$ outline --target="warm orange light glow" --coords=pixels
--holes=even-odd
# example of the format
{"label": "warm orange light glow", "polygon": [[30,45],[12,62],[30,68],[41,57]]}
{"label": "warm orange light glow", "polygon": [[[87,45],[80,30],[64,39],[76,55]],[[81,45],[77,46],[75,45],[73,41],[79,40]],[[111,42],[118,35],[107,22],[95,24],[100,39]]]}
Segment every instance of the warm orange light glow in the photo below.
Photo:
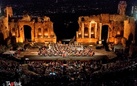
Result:
{"label": "warm orange light glow", "polygon": [[99,44],[102,44],[102,41],[99,41]]}
{"label": "warm orange light glow", "polygon": [[77,33],[80,35],[81,35],[81,33]]}
{"label": "warm orange light glow", "polygon": [[45,36],[48,36],[48,33],[44,33]]}
{"label": "warm orange light glow", "polygon": [[92,34],[94,34],[93,30],[91,33]]}
{"label": "warm orange light glow", "polygon": [[37,35],[42,35],[41,32]]}
{"label": "warm orange light glow", "polygon": [[23,42],[23,39],[22,38],[18,39],[21,41],[19,42]]}
{"label": "warm orange light glow", "polygon": [[88,34],[86,33],[83,35],[88,36]]}
{"label": "warm orange light glow", "polygon": [[117,35],[120,35],[120,31],[117,31]]}
{"label": "warm orange light glow", "polygon": [[91,23],[95,23],[94,19],[93,21],[92,19]]}
{"label": "warm orange light glow", "polygon": [[118,44],[118,39],[115,39],[114,42],[114,44]]}
{"label": "warm orange light glow", "polygon": [[15,32],[13,32],[12,35],[15,36]]}

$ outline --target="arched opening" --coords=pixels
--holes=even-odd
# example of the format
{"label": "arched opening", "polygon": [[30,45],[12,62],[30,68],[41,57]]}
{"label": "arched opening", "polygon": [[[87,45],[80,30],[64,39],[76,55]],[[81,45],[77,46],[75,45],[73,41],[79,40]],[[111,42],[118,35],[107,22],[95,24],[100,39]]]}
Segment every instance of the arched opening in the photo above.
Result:
{"label": "arched opening", "polygon": [[95,33],[94,35],[95,31],[95,27],[91,27],[91,38],[95,38]]}
{"label": "arched opening", "polygon": [[24,37],[25,41],[29,41],[30,43],[31,39],[31,27],[27,25],[24,25]]}
{"label": "arched opening", "polygon": [[0,46],[2,44],[3,46],[4,42],[4,37],[3,33],[0,32]]}
{"label": "arched opening", "polygon": [[48,38],[48,28],[45,28],[44,31],[43,36],[44,34],[44,38]]}
{"label": "arched opening", "polygon": [[11,38],[11,43],[12,45],[16,44],[16,38],[17,37],[13,36]]}
{"label": "arched opening", "polygon": [[108,37],[108,25],[103,25],[102,27],[102,31],[101,38],[103,41],[106,41]]}
{"label": "arched opening", "polygon": [[41,38],[42,36],[42,32],[41,28],[38,28],[38,38]]}
{"label": "arched opening", "polygon": [[108,25],[103,25],[102,28],[102,32],[101,36],[102,42],[104,46],[106,51],[109,51],[108,44],[107,45],[108,32]]}
{"label": "arched opening", "polygon": [[131,32],[128,37],[128,39],[126,45],[129,46],[130,46],[133,40],[133,34]]}
{"label": "arched opening", "polygon": [[84,37],[87,38],[88,38],[88,28],[86,26],[84,29]]}

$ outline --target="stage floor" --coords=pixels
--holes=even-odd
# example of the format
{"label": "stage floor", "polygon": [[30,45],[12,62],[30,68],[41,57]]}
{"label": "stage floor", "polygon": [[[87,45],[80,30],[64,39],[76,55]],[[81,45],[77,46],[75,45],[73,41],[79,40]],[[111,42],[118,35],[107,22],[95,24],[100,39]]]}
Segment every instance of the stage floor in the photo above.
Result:
{"label": "stage floor", "polygon": [[90,56],[70,56],[66,57],[56,56],[46,56],[32,55],[27,55],[23,57],[25,60],[98,60],[103,59],[107,59],[109,58],[105,55],[97,55],[89,57]]}
{"label": "stage floor", "polygon": [[112,59],[116,57],[116,54],[112,51],[107,51],[104,49],[97,49],[93,47],[94,48],[92,48],[95,53],[94,56],[69,56],[65,57],[59,56],[42,56],[38,55],[38,49],[37,48],[35,49],[27,49],[26,51],[22,52],[21,53],[19,58],[22,58],[26,60],[96,60],[105,59],[103,58],[108,59]]}

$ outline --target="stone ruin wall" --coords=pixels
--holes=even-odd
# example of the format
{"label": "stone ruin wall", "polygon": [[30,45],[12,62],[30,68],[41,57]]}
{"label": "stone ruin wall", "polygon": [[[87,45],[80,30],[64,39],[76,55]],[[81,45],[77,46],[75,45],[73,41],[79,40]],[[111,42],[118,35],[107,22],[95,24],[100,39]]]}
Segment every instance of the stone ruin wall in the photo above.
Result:
{"label": "stone ruin wall", "polygon": [[[0,30],[3,35],[4,39],[4,40],[8,38],[10,38],[10,36],[15,36],[16,40],[16,42],[24,42],[25,40],[24,29],[24,25],[26,25],[30,27],[31,29],[31,38],[32,42],[52,42],[56,43],[56,36],[53,29],[53,23],[51,22],[49,17],[45,16],[43,18],[37,17],[37,21],[38,19],[37,23],[34,18],[33,21],[31,17],[32,16],[27,15],[23,16],[23,18],[19,19],[18,18],[15,22],[14,17],[13,19],[9,21],[10,20],[6,17],[3,17],[0,21],[0,27],[1,25]],[[41,30],[38,34],[38,29],[41,28]],[[44,30],[46,27],[47,29],[47,30],[45,33]],[[41,35],[41,37],[38,37],[38,35]],[[44,36],[47,35],[46,37]]]}
{"label": "stone ruin wall", "polygon": [[79,30],[78,30],[79,32],[82,28],[82,23],[88,23],[89,26],[89,22],[94,21],[97,23],[96,39],[99,41],[100,31],[99,32],[100,28],[100,23],[102,23],[102,27],[104,25],[108,25],[108,42],[115,42],[115,44],[117,39],[116,38],[117,34],[119,34],[119,33],[123,35],[121,36],[125,39],[124,43],[127,39],[128,41],[129,34],[132,33],[133,35],[133,41],[135,41],[135,22],[134,18],[126,16],[116,14],[110,15],[112,14],[100,14],[100,15],[84,16],[79,17],[78,22],[79,26]]}

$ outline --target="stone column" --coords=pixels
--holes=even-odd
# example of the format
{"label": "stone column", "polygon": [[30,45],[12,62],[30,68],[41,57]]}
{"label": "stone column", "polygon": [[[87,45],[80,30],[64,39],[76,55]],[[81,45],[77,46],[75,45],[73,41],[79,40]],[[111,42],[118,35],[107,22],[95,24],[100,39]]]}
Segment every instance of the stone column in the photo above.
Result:
{"label": "stone column", "polygon": [[24,38],[24,29],[22,25],[19,29],[20,38],[19,36],[20,42],[24,42],[25,41]]}
{"label": "stone column", "polygon": [[45,28],[41,27],[41,34],[43,39],[44,37],[44,30],[43,29]]}
{"label": "stone column", "polygon": [[39,37],[38,36],[38,30],[39,29],[35,28],[35,38]]}
{"label": "stone column", "polygon": [[23,43],[25,40],[25,36],[24,31],[24,27],[22,25],[22,29],[21,27],[22,31],[21,32]]}
{"label": "stone column", "polygon": [[102,32],[102,23],[99,23],[100,30],[99,33],[100,33],[99,36],[99,44],[102,44],[102,38],[101,40]]}
{"label": "stone column", "polygon": [[20,35],[20,26],[18,24],[17,35],[17,42],[21,42],[19,41]]}
{"label": "stone column", "polygon": [[97,38],[97,22],[95,22],[95,38]]}
{"label": "stone column", "polygon": [[107,34],[108,32],[107,39],[107,43],[109,41],[110,35],[110,30],[109,32],[110,28],[108,25],[108,30]]}
{"label": "stone column", "polygon": [[76,38],[78,38],[78,30],[76,33]]}
{"label": "stone column", "polygon": [[50,38],[50,28],[48,26],[48,38]]}
{"label": "stone column", "polygon": [[16,33],[15,38],[16,36],[16,42],[18,42],[18,28],[16,28]]}
{"label": "stone column", "polygon": [[34,31],[34,26],[31,26],[31,41],[34,41],[35,32]]}
{"label": "stone column", "polygon": [[101,40],[102,30],[102,23],[99,23],[100,29],[99,33],[100,31],[99,40]]}
{"label": "stone column", "polygon": [[82,21],[82,30],[81,28],[82,32],[82,38],[84,38],[84,23]]}
{"label": "stone column", "polygon": [[91,23],[90,21],[89,30],[89,38],[91,38]]}

